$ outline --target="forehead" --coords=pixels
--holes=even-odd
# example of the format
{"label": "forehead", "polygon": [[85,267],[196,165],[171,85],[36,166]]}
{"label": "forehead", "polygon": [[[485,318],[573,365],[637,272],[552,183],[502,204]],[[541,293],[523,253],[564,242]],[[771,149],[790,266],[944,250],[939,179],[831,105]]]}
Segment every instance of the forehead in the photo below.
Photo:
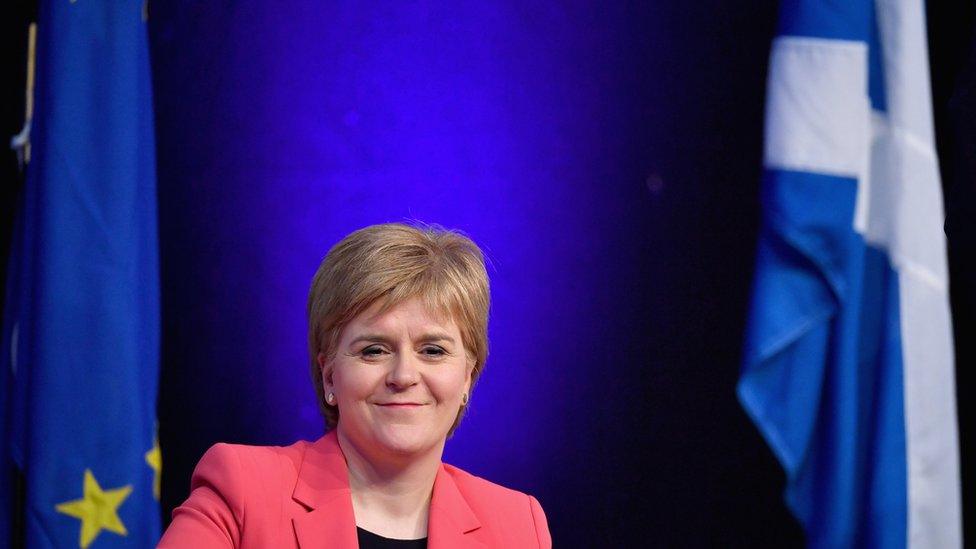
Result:
{"label": "forehead", "polygon": [[427,304],[420,298],[415,297],[396,303],[380,301],[375,302],[357,315],[348,323],[347,328],[357,331],[361,329],[394,329],[406,326],[412,329],[435,329],[451,331],[460,331],[450,311]]}

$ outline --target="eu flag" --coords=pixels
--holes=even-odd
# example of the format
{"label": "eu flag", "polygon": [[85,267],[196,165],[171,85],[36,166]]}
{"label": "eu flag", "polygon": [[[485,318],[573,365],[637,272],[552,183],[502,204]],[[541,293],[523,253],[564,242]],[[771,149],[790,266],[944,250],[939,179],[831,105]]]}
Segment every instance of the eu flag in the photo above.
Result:
{"label": "eu flag", "polygon": [[159,289],[153,120],[145,6],[139,1],[52,0],[39,3],[35,103],[31,141],[32,153],[15,227],[4,306],[0,392],[2,477],[0,544],[6,546],[14,534],[30,547],[150,547],[158,540],[160,525],[158,494],[161,463],[154,433],[159,362]]}
{"label": "eu flag", "polygon": [[960,491],[953,360],[943,208],[931,113],[924,11],[922,0],[784,0],[770,57],[762,192],[763,216],[743,370],[738,389],[740,399],[788,474],[785,500],[805,531],[810,547],[956,548],[961,546]]}

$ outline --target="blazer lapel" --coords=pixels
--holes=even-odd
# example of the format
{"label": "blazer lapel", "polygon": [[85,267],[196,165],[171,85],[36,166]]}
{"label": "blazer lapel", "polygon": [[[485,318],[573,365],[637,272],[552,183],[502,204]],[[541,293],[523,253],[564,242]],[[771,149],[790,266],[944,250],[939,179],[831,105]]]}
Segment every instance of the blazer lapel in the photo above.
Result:
{"label": "blazer lapel", "polygon": [[358,549],[356,526],[348,480],[348,472],[345,460],[338,445],[336,435],[333,431],[307,447],[292,496],[294,500],[308,509],[308,513],[292,518],[299,547],[306,549],[325,547],[341,549]]}
{"label": "blazer lapel", "polygon": [[[292,496],[294,500],[304,506],[309,512],[292,519],[299,548],[306,549],[325,547],[340,549],[358,549],[358,538],[348,479],[348,469],[338,444],[336,432],[332,431],[307,447]],[[442,463],[438,470],[433,489],[428,522],[428,549],[481,548],[486,546],[468,534],[481,528],[480,522],[470,507]]]}
{"label": "blazer lapel", "polygon": [[428,522],[428,549],[476,548],[485,546],[469,534],[480,528],[480,522],[470,507],[451,476],[441,463],[435,479]]}

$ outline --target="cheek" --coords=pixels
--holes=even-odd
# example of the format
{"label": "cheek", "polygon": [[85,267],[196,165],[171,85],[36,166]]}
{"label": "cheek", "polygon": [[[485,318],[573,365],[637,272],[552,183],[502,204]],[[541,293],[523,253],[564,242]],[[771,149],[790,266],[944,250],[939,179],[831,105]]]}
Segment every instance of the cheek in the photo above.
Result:
{"label": "cheek", "polygon": [[462,368],[458,368],[457,370],[440,372],[431,378],[429,384],[431,390],[440,401],[460,401],[461,395],[465,390],[467,378],[466,371]]}
{"label": "cheek", "polygon": [[333,371],[332,376],[333,387],[336,394],[345,397],[360,397],[371,392],[377,383],[382,381],[375,379],[377,375],[371,375],[369,370],[356,365],[346,364],[337,364]]}

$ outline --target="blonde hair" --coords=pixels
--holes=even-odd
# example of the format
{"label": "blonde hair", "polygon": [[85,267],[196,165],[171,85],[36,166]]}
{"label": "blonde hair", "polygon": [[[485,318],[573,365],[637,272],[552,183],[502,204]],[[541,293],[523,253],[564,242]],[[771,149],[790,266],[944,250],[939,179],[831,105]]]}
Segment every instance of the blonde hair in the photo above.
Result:
{"label": "blonde hair", "polygon": [[[335,356],[342,329],[357,315],[379,301],[384,311],[412,298],[420,298],[430,311],[449,314],[459,328],[465,350],[473,362],[472,387],[482,372],[488,355],[487,327],[490,298],[490,289],[482,252],[474,242],[459,232],[432,225],[412,226],[400,222],[368,226],[353,232],[332,247],[320,265],[312,281],[307,303],[309,352],[311,360],[310,372],[318,401],[329,429],[334,428],[339,418],[338,408],[326,402],[321,371],[316,355],[323,352],[329,360]],[[457,427],[465,409],[463,405],[450,431]]]}

